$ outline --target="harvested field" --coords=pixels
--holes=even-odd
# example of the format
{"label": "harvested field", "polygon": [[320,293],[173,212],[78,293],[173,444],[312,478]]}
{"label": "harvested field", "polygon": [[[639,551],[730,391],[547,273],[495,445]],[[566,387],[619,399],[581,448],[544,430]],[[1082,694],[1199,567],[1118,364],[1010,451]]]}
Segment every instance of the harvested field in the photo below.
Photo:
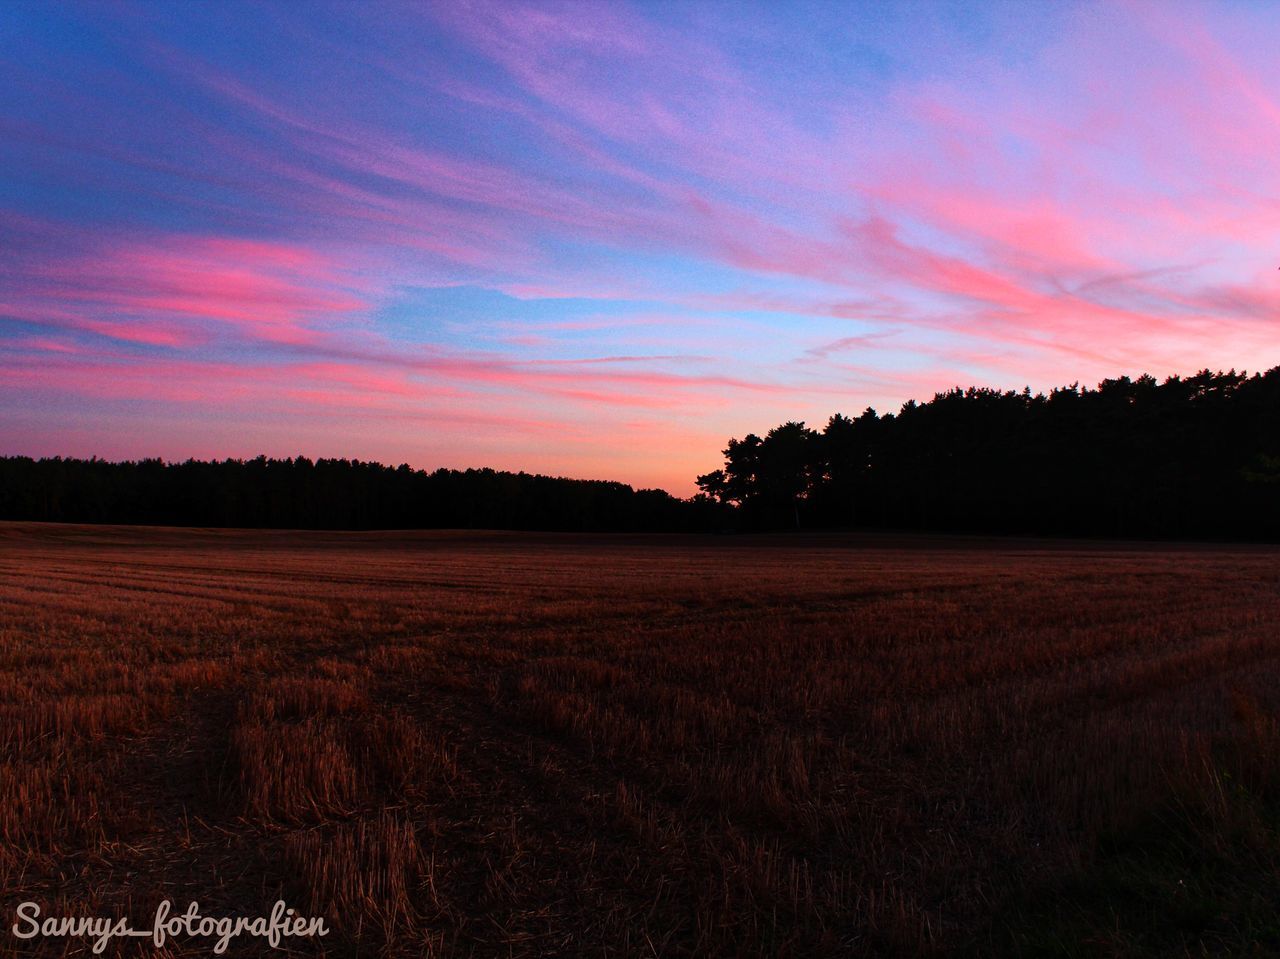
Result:
{"label": "harvested field", "polygon": [[[37,901],[46,915],[149,917],[164,898],[213,916],[263,915],[277,899],[330,923],[331,935],[275,950],[243,941],[229,953],[358,956],[1265,955],[1280,951],[1280,554],[1273,548],[1076,543],[887,536],[629,537],[478,533],[287,533],[0,524],[0,880],[4,955],[86,954],[86,939],[20,941],[8,932],[18,902]],[[212,942],[113,943],[120,955],[209,955]]]}

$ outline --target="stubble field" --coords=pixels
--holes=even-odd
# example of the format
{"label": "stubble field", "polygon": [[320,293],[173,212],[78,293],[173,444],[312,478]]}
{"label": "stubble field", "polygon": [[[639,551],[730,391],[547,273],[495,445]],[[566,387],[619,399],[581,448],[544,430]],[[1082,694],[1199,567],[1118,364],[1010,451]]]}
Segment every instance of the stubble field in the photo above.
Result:
{"label": "stubble field", "polygon": [[[87,954],[86,940],[19,940],[9,932],[18,902],[38,901],[44,915],[149,917],[165,898],[213,916],[264,915],[276,899],[328,921],[332,934],[273,951],[245,939],[230,955],[434,956],[1271,955],[1280,947],[1280,552],[1270,548],[1114,545],[865,536],[617,537],[528,534],[244,532],[2,524],[0,544],[0,955]],[[207,938],[112,945],[109,954],[208,956]]]}

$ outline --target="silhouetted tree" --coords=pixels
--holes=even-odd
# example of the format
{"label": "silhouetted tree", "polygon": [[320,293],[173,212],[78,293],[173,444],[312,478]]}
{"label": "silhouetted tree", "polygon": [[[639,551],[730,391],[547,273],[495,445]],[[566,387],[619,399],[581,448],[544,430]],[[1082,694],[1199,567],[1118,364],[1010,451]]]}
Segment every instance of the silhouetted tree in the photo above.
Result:
{"label": "silhouetted tree", "polygon": [[787,523],[799,527],[801,504],[814,486],[815,477],[820,468],[816,433],[800,422],[789,422],[769,431],[764,439],[750,433],[742,440],[732,439],[724,451],[726,467],[698,477],[697,484],[707,496],[737,506],[747,517],[775,526],[784,516]]}

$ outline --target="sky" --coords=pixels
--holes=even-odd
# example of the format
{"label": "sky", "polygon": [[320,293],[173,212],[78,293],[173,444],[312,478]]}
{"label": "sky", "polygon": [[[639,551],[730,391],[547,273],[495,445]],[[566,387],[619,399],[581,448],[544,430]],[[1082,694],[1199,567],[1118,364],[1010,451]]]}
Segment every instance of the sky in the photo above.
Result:
{"label": "sky", "polygon": [[1272,3],[705,2],[621,3],[23,2],[0,2],[0,454],[147,457],[339,456],[426,468],[484,466],[627,482],[689,495],[696,475],[718,466],[726,439],[795,419],[820,428],[833,412],[889,411],[958,385],[1037,390],[1125,375],[1280,365],[1280,22]]}

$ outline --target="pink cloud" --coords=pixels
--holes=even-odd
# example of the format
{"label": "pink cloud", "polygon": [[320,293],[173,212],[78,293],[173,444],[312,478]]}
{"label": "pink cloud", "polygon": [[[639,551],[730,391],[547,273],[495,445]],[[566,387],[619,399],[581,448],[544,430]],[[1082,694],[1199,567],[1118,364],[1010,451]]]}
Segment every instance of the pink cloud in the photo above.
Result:
{"label": "pink cloud", "polygon": [[90,332],[127,342],[157,346],[188,347],[206,343],[224,331],[256,341],[295,345],[316,342],[335,321],[367,309],[367,300],[347,287],[351,281],[331,260],[313,250],[287,244],[214,237],[173,235],[109,242],[55,259],[18,261],[4,282],[0,311],[13,318],[42,326]]}

